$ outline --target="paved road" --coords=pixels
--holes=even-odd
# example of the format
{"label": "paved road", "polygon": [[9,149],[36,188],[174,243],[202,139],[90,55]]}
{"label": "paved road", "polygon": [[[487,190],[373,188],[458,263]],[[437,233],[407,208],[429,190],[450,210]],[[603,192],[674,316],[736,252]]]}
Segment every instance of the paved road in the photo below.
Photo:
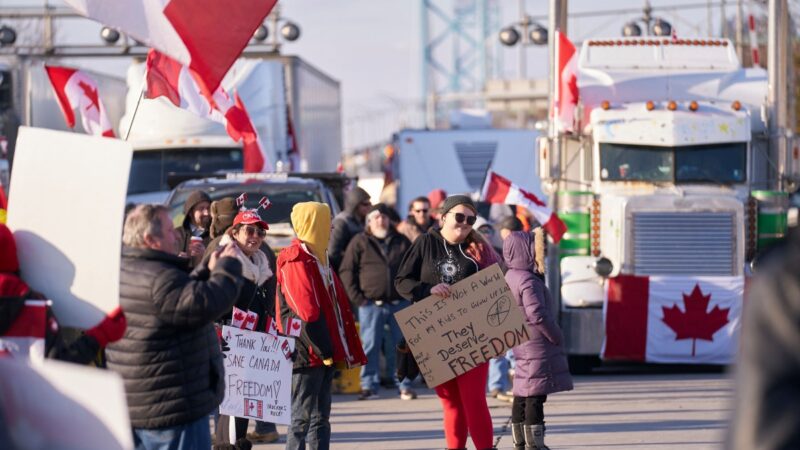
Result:
{"label": "paved road", "polygon": [[[630,372],[576,377],[576,390],[551,396],[545,406],[548,445],[555,449],[600,449],[611,448],[642,449],[676,449],[687,450],[720,448],[729,414],[729,403],[732,393],[732,383],[725,373],[657,373],[646,369]],[[432,390],[422,390],[419,400],[402,401],[383,389],[381,399],[360,402],[353,396],[335,396],[332,416],[333,430],[332,448],[340,450],[375,449],[443,449],[444,445],[439,402]],[[512,449],[510,433],[505,427],[510,415],[510,404],[489,398],[496,436],[500,438],[498,449]],[[253,447],[259,449],[283,449],[283,437],[280,444],[263,444]],[[280,433],[285,436],[285,427],[279,426]]]}

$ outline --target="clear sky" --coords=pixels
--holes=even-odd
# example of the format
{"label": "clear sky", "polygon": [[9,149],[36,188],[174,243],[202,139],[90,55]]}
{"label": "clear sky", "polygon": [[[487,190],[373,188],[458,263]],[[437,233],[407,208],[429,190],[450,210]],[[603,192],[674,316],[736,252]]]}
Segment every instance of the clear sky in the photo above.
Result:
{"label": "clear sky", "polygon": [[[280,0],[283,16],[297,23],[303,30],[298,42],[284,44],[283,53],[296,54],[341,81],[345,127],[349,118],[419,101],[421,96],[420,0]],[[709,18],[706,0],[651,0],[655,15],[664,17],[674,25],[681,36],[707,35],[709,22],[713,27],[713,33],[718,35],[720,27],[719,7],[714,7]],[[588,37],[619,36],[623,24],[641,15],[632,12],[596,17],[570,19],[568,36],[576,42]],[[570,0],[569,13],[604,10],[639,9],[644,5],[644,0]],[[532,47],[527,50],[528,76],[535,79],[547,75],[546,48]],[[512,78],[517,77],[519,48],[501,49],[502,66],[499,77]],[[499,25],[508,25],[518,18],[519,0],[495,0],[500,8]],[[77,35],[90,40],[97,39],[97,31],[84,27],[62,27],[58,36],[72,38]],[[549,1],[545,0],[524,0],[528,15],[546,16]],[[123,75],[126,62],[120,61],[105,63],[89,62],[97,70]],[[5,0],[2,6],[43,4],[43,0]],[[434,0],[446,12],[452,11],[454,1],[467,2],[471,0]],[[658,7],[696,4],[698,9],[682,8],[678,11],[659,11]],[[727,0],[727,17],[734,18],[736,0]],[[51,0],[51,4],[61,4],[59,0]]]}

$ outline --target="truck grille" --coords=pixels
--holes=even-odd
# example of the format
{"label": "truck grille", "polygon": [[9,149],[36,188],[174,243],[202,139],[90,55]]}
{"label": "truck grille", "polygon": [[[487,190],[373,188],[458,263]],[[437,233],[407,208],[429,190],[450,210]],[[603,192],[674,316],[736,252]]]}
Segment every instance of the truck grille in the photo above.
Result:
{"label": "truck grille", "polygon": [[674,213],[641,212],[633,214],[633,251],[634,271],[636,275],[735,275],[736,248],[735,217],[734,212]]}

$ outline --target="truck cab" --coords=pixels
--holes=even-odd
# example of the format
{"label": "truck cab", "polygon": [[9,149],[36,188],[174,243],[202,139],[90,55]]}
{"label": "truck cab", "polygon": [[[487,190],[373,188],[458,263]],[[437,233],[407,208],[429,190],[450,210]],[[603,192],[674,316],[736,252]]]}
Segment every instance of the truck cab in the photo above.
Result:
{"label": "truck cab", "polygon": [[[560,179],[555,179],[557,211],[569,227],[559,249],[558,272],[549,279],[559,299],[561,323],[567,340],[567,351],[579,365],[592,358],[651,361],[650,354],[631,357],[608,351],[608,332],[625,337],[627,324],[611,328],[608,321],[610,290],[618,289],[622,280],[645,279],[704,284],[715,278],[733,280],[730,294],[740,306],[746,266],[767,236],[776,237],[785,231],[785,210],[779,211],[786,194],[778,190],[765,133],[766,126],[760,112],[767,90],[767,73],[762,69],[741,69],[732,44],[724,39],[679,40],[666,38],[587,40],[581,48],[578,73],[580,97],[577,133],[559,135],[564,149],[542,164],[557,165]],[[694,362],[693,358],[670,354],[654,357],[653,362]],[[726,353],[715,360],[721,364],[731,360],[734,355]]]}

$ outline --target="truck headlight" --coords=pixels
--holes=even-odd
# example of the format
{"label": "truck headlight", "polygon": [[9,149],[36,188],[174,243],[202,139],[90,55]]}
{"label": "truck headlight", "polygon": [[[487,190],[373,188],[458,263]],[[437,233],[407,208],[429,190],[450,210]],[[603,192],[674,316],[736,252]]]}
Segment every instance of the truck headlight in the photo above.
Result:
{"label": "truck headlight", "polygon": [[613,269],[613,264],[608,258],[602,257],[595,261],[593,267],[596,273],[601,277],[606,278],[612,273]]}

